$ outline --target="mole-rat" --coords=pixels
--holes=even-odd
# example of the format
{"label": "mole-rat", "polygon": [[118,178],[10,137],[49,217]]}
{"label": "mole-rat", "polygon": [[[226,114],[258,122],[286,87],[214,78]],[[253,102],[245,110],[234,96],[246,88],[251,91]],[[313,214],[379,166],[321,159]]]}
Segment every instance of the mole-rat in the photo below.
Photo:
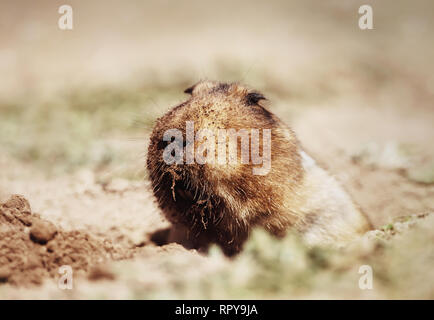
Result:
{"label": "mole-rat", "polygon": [[371,228],[370,222],[335,178],[317,164],[303,149],[293,131],[275,115],[263,106],[264,95],[237,83],[223,83],[212,81],[201,81],[184,91],[190,95],[186,101],[174,107],[158,119],[151,134],[147,158],[147,167],[154,195],[165,216],[173,225],[171,239],[191,248],[206,248],[213,243],[218,244],[228,256],[238,253],[254,228],[259,227],[278,237],[283,237],[289,229],[298,232],[307,244],[341,244],[354,239]]}

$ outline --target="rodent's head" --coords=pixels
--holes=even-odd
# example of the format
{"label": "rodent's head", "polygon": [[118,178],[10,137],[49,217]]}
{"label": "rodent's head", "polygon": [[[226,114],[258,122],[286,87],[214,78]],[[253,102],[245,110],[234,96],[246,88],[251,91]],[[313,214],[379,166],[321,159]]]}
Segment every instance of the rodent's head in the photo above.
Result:
{"label": "rodent's head", "polygon": [[191,95],[190,102],[200,103],[202,100],[207,106],[212,99],[214,109],[221,108],[226,110],[229,106],[233,109],[245,109],[244,112],[252,112],[260,110],[269,114],[263,107],[259,105],[259,101],[267,99],[262,94],[256,91],[250,90],[246,87],[236,83],[224,83],[206,80],[205,81],[201,81],[183,91]]}
{"label": "rodent's head", "polygon": [[[281,192],[279,185],[287,185],[287,179],[293,179],[295,184],[301,173],[297,140],[290,130],[277,117],[262,106],[260,102],[266,98],[260,93],[236,83],[222,83],[211,81],[202,81],[184,91],[191,95],[186,101],[173,108],[157,121],[152,133],[148,153],[147,167],[155,194],[161,207],[193,219],[218,219],[223,210],[228,215],[236,215],[241,219],[254,219],[254,214],[249,212],[259,212],[251,208],[273,207],[270,199],[278,199]],[[266,169],[265,176],[254,172],[258,169]],[[231,162],[231,146],[235,153],[235,161]],[[225,161],[220,162],[220,153],[225,155]],[[220,140],[222,128],[227,134]],[[250,208],[248,212],[243,212],[240,208]],[[234,139],[230,136],[231,132],[236,132]],[[254,159],[254,155],[258,155],[259,162]],[[277,192],[275,196],[271,198],[271,192]],[[243,139],[243,134],[247,134],[247,139]],[[247,158],[242,158],[247,150]],[[199,163],[201,158],[206,163]],[[226,209],[219,210],[219,205]],[[171,157],[172,162],[166,160]]]}
{"label": "rodent's head", "polygon": [[207,80],[201,81],[183,91],[191,96],[189,99],[174,108],[162,118],[163,126],[174,128],[185,127],[185,121],[195,121],[195,130],[206,129],[215,130],[213,129],[227,128],[241,129],[260,128],[262,129],[275,127],[280,120],[274,115],[261,105],[261,101],[266,99],[263,94],[255,90],[250,89],[237,83],[225,83]]}
{"label": "rodent's head", "polygon": [[[283,130],[282,124],[278,118],[262,106],[260,102],[266,99],[262,94],[236,83],[224,83],[213,81],[201,81],[183,91],[190,95],[189,99],[175,107],[158,120],[151,137],[151,144],[149,148],[149,154],[153,156],[158,155],[162,160],[167,146],[176,147],[173,143],[174,139],[173,132],[178,133],[182,140],[177,151],[183,150],[184,163],[188,162],[186,158],[186,147],[194,144],[194,155],[198,148],[206,149],[205,155],[217,159],[218,155],[218,137],[221,130],[240,132],[245,131],[250,139],[250,130],[256,130],[262,140],[264,129],[273,130],[273,135],[277,134],[279,129]],[[218,172],[219,177],[229,175],[239,168],[239,164],[220,164],[208,162],[199,166],[194,163],[189,163],[190,166],[181,166],[179,161],[170,165],[174,171],[184,170],[192,171],[196,174],[206,169],[214,169],[207,172],[208,176]],[[243,145],[238,140],[238,158],[240,158]],[[206,131],[214,136],[211,142],[207,133],[203,139],[201,134]],[[248,166],[252,172],[252,162]],[[166,139],[168,135],[172,135],[170,140]],[[191,135],[187,133],[190,128]],[[241,136],[234,138],[240,140]],[[214,152],[215,156],[208,153]],[[166,160],[164,166],[168,165]]]}
{"label": "rodent's head", "polygon": [[190,87],[183,91],[193,96],[206,95],[211,95],[221,93],[228,95],[237,95],[244,100],[239,102],[243,102],[248,106],[256,104],[261,100],[267,99],[260,93],[256,91],[251,91],[246,87],[236,83],[224,83],[215,81],[203,80]]}

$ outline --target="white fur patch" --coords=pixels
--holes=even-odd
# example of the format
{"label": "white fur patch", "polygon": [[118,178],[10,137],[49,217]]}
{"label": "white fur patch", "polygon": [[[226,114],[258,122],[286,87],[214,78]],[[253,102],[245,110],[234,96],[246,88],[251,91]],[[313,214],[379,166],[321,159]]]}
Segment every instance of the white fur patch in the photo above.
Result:
{"label": "white fur patch", "polygon": [[315,160],[309,156],[306,152],[302,151],[301,152],[302,160],[302,164],[304,168],[304,169],[308,169],[314,167],[316,164]]}

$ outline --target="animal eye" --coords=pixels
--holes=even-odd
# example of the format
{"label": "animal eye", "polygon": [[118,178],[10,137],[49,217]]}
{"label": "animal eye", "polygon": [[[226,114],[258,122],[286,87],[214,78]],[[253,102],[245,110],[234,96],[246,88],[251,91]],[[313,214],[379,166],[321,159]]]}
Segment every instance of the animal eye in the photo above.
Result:
{"label": "animal eye", "polygon": [[260,100],[264,100],[266,99],[262,94],[255,92],[251,92],[253,93],[248,93],[246,97],[246,101],[247,105],[256,105]]}
{"label": "animal eye", "polygon": [[192,94],[193,91],[195,86],[192,86],[184,90],[184,93],[191,94]]}

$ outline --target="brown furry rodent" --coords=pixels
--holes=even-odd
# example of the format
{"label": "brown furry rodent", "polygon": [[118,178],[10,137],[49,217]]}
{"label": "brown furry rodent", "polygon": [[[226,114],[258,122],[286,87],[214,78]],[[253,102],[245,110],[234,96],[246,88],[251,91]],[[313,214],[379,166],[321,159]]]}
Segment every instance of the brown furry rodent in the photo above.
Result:
{"label": "brown furry rodent", "polygon": [[[334,178],[316,164],[302,149],[295,135],[280,119],[259,104],[264,98],[261,94],[238,84],[230,84],[207,81],[202,81],[184,92],[191,94],[189,99],[172,109],[157,121],[152,133],[148,150],[147,168],[158,204],[174,227],[186,240],[181,242],[192,247],[206,247],[211,243],[217,243],[229,255],[239,252],[254,227],[261,227],[277,236],[283,236],[289,228],[297,230],[309,244],[340,243],[352,239],[370,228],[369,222]],[[242,162],[241,156],[246,147],[237,137],[232,142],[238,152],[234,161],[216,161],[218,153],[226,156],[230,149],[230,139],[223,136],[224,149],[220,149],[216,140],[207,135],[198,137],[199,131],[205,129],[219,137],[218,129],[236,129],[237,131],[259,129],[258,141],[264,141],[255,147],[264,162],[253,162],[253,153],[250,160]],[[173,140],[162,139],[167,129],[177,129],[182,140],[175,141],[173,131],[169,135]],[[190,155],[200,154],[210,161],[197,161],[186,163]],[[178,161],[170,164],[162,158],[166,149],[166,159],[169,154]],[[272,149],[268,163],[266,157],[267,147]],[[249,137],[253,152],[254,140],[252,132]],[[187,121],[195,134],[189,135]],[[271,140],[267,145],[265,137],[268,132]]]}

